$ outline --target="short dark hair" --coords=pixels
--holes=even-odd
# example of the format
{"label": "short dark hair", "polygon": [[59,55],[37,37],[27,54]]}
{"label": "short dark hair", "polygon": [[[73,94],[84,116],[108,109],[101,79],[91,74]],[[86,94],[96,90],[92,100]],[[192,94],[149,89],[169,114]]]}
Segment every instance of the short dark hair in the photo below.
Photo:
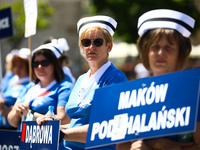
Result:
{"label": "short dark hair", "polygon": [[[54,73],[56,81],[59,83],[64,79],[65,79],[65,76],[63,71],[61,65],[56,57],[52,51],[48,49],[42,49],[37,51],[33,54],[31,62],[32,64],[34,60],[37,55],[42,55],[46,57],[50,62],[51,63],[53,64],[54,68]],[[31,64],[32,72],[32,79],[36,81],[34,82],[37,83],[40,81],[37,77],[34,72],[33,66]]]}
{"label": "short dark hair", "polygon": [[169,43],[175,42],[177,42],[179,50],[178,57],[178,61],[176,69],[177,71],[183,69],[185,69],[184,68],[186,64],[190,53],[192,48],[191,44],[190,39],[183,36],[177,31],[173,29],[170,29],[159,28],[155,29],[149,30],[137,39],[137,48],[141,58],[142,62],[146,69],[150,70],[150,67],[148,55],[150,47],[155,40],[159,40],[163,35],[165,35]]}

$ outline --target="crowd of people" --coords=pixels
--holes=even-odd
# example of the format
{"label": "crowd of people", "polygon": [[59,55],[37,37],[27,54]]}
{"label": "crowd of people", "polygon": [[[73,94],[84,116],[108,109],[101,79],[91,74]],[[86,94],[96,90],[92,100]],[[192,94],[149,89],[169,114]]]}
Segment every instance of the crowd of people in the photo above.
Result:
{"label": "crowd of people", "polygon": [[[64,147],[70,150],[80,150],[84,149],[89,125],[89,118],[94,94],[96,89],[123,82],[127,82],[129,79],[123,71],[121,71],[109,61],[109,54],[113,47],[113,36],[118,23],[110,16],[99,16],[85,17],[80,19],[77,24],[77,30],[79,38],[79,46],[82,53],[89,66],[89,70],[83,74],[76,80],[69,69],[66,65],[67,60],[66,53],[69,49],[67,42],[64,38],[57,39],[51,38],[43,42],[35,49],[30,53],[29,49],[14,50],[7,56],[11,62],[11,69],[8,69],[3,80],[3,93],[0,100],[0,129],[5,129],[20,130],[21,121],[35,121],[40,125],[46,121],[55,119],[50,116],[45,116],[49,106],[54,106],[54,113],[56,114],[56,120],[61,120],[61,124],[60,129],[63,133]],[[192,46],[189,38],[195,23],[194,19],[184,13],[167,9],[158,9],[144,13],[138,20],[138,31],[139,37],[137,41],[137,47],[140,57],[140,61],[133,71],[138,72],[136,79],[147,77],[151,75],[156,76],[168,73],[184,70],[186,66]],[[200,111],[199,109],[195,132],[189,134],[192,139],[190,145],[181,142],[177,139],[178,135],[171,136],[145,140],[139,140],[105,146],[96,149],[110,150],[114,149],[121,150],[159,150],[200,149]],[[31,68],[28,67],[29,55],[31,55]],[[29,78],[29,69],[33,70]],[[5,68],[10,68],[8,62]]]}

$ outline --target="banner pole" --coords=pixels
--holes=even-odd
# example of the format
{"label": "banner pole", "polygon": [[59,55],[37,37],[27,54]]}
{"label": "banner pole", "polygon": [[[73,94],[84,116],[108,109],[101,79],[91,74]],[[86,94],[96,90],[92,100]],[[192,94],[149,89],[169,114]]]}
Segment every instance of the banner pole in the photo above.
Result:
{"label": "banner pole", "polygon": [[[30,49],[29,62],[29,76],[31,82],[33,80],[31,75],[32,73],[31,65],[31,61],[32,47],[32,36],[29,36],[28,39],[28,48]],[[25,117],[26,116],[22,115],[20,129],[21,132],[22,130],[22,122],[25,121]]]}
{"label": "banner pole", "polygon": [[[0,89],[1,87],[0,94],[0,98],[4,99],[3,98],[3,71],[2,66],[3,68],[2,63],[2,50],[1,39],[0,42],[0,74],[1,84],[0,82],[1,86]],[[2,117],[2,121],[5,126],[6,123],[6,118],[4,117]]]}
{"label": "banner pole", "polygon": [[3,76],[2,63],[2,50],[1,39],[0,41],[0,72],[1,86],[1,94],[0,92],[1,96],[2,98],[3,96],[3,82],[2,84]]}
{"label": "banner pole", "polygon": [[31,61],[32,47],[32,36],[29,36],[28,39],[28,46],[30,50],[29,61],[29,76],[31,82],[33,80],[31,75],[32,73],[31,65]]}

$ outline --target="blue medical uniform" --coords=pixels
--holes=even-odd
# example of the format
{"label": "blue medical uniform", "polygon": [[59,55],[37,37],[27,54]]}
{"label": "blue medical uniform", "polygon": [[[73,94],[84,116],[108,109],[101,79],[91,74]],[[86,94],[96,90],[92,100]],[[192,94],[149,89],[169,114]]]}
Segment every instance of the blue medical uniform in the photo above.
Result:
{"label": "blue medical uniform", "polygon": [[[20,94],[29,82],[29,80],[28,80],[24,81],[24,82],[17,85],[16,84],[14,85],[7,85],[6,89],[4,90],[3,97],[6,101],[6,103],[5,107],[7,107],[7,108],[14,105],[15,103],[15,102],[19,96]],[[6,128],[10,128],[12,127],[8,122],[7,117],[2,117],[0,113],[0,127]],[[12,77],[14,77],[13,75]]]}
{"label": "blue medical uniform", "polygon": [[3,92],[7,89],[8,85],[8,84],[10,80],[15,74],[11,72],[9,72],[5,74],[3,80],[2,84],[3,88]]}
{"label": "blue medical uniform", "polygon": [[[64,80],[59,83],[57,83],[54,85],[49,89],[43,93],[39,95],[29,102],[29,106],[30,108],[33,112],[37,112],[41,114],[46,114],[48,110],[48,106],[54,106],[54,108],[58,108],[56,107],[59,106],[65,106],[68,101],[69,96],[73,88],[73,84],[65,80]],[[26,94],[30,88],[34,86],[34,82],[32,82],[28,84],[21,95],[20,98],[19,104],[24,102],[26,97]],[[57,114],[57,110],[55,109],[54,109],[54,113]]]}
{"label": "blue medical uniform", "polygon": [[70,78],[68,74],[65,74],[65,80],[71,83],[73,83],[72,79]]}
{"label": "blue medical uniform", "polygon": [[[89,119],[91,107],[92,102],[94,93],[97,88],[103,87],[114,84],[127,81],[127,79],[124,73],[119,70],[112,64],[111,64],[103,74],[97,84],[95,88],[93,88],[91,92],[83,99],[81,104],[78,105],[76,100],[77,100],[79,96],[78,93],[81,83],[85,75],[85,74],[79,77],[71,94],[68,102],[65,108],[67,114],[70,118],[71,120],[69,128],[77,127],[80,126],[85,125],[89,123]],[[64,141],[64,144],[65,148],[71,150],[71,149],[76,150],[83,150],[85,146],[85,144],[83,143],[68,141]],[[100,148],[99,149],[105,150],[109,150],[116,149],[115,145],[110,145],[112,146],[108,146]]]}

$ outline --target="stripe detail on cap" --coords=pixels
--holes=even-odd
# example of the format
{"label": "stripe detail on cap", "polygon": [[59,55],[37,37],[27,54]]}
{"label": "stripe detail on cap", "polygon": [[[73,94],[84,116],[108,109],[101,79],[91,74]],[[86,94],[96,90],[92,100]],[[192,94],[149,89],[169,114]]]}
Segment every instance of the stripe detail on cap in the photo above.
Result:
{"label": "stripe detail on cap", "polygon": [[57,58],[59,58],[61,56],[62,52],[62,51],[56,43],[48,43],[46,44],[40,45],[39,47],[32,51],[32,57],[33,55],[33,54],[39,50],[43,49],[47,49],[52,51]]}
{"label": "stripe detail on cap", "polygon": [[81,24],[78,30],[78,34],[80,30],[84,25],[91,23],[100,23],[108,25],[113,31],[114,33],[115,31],[115,27],[110,23],[106,21],[100,20],[95,20],[91,21],[88,21]]}
{"label": "stripe detail on cap", "polygon": [[80,36],[84,30],[88,28],[89,27],[101,27],[103,29],[107,30],[112,37],[117,26],[117,22],[112,18],[108,16],[100,15],[96,15],[98,16],[87,17],[81,18],[77,23],[77,31],[79,35],[80,38]]}
{"label": "stripe detail on cap", "polygon": [[165,21],[174,22],[179,24],[186,28],[187,30],[191,32],[193,29],[193,28],[184,22],[180,20],[172,18],[154,18],[146,20],[138,27],[138,31],[142,25],[147,22],[156,21]]}
{"label": "stripe detail on cap", "polygon": [[139,17],[137,26],[138,28],[138,32],[139,36],[141,36],[147,31],[152,29],[163,28],[176,30],[180,33],[185,37],[188,38],[191,34],[192,29],[193,29],[195,24],[195,20],[191,17],[186,14],[183,13],[178,11],[167,9],[155,9],[157,10],[152,10],[145,13]]}
{"label": "stripe detail on cap", "polygon": [[51,46],[55,48],[60,55],[62,54],[58,48],[54,46]]}

